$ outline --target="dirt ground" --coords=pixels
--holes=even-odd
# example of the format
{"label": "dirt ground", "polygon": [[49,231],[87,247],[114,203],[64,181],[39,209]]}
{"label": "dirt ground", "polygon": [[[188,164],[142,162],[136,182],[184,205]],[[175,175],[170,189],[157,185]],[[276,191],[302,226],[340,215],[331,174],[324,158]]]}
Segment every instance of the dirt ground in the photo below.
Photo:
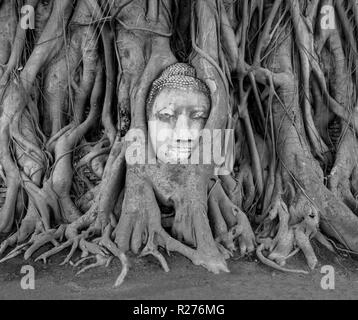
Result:
{"label": "dirt ground", "polygon": [[[0,299],[136,299],[173,299],[184,300],[197,299],[201,300],[230,299],[358,299],[358,262],[348,258],[335,256],[323,249],[315,247],[320,263],[316,270],[308,275],[294,274],[288,274],[273,270],[259,263],[254,257],[238,258],[229,261],[229,267],[232,273],[216,275],[210,273],[201,267],[194,266],[191,262],[179,255],[173,255],[167,259],[172,271],[166,274],[152,257],[140,258],[130,257],[131,269],[123,285],[117,289],[111,288],[120,271],[120,262],[114,261],[107,269],[101,268],[91,270],[79,276],[74,275],[80,269],[69,266],[60,267],[59,263],[63,260],[65,253],[56,256],[49,260],[48,264],[36,263],[32,261],[26,262],[20,257],[0,265]],[[19,284],[23,275],[20,271],[23,265],[32,265],[35,269],[36,286],[35,290],[22,290]],[[335,269],[335,290],[322,290],[320,283],[323,276],[320,272],[323,265],[332,265]],[[293,268],[306,268],[303,256],[299,254],[289,262],[288,267]]]}

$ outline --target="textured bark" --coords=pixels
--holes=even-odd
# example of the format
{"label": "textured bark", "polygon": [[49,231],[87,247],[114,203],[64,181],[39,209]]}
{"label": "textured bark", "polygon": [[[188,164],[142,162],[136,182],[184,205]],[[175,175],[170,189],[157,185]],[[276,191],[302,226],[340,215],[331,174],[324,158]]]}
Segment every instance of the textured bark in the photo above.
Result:
{"label": "textured bark", "polygon": [[[318,262],[310,241],[315,238],[331,250],[358,252],[358,235],[357,98],[358,72],[357,44],[358,12],[355,1],[272,0],[268,1],[184,0],[52,0],[48,1],[29,0],[25,1],[0,1],[0,234],[5,235],[0,247],[1,263],[24,252],[24,259],[46,260],[66,248],[72,248],[64,262],[71,262],[78,248],[82,257],[72,264],[78,266],[90,259],[95,259],[94,263],[85,266],[79,273],[98,266],[107,266],[115,256],[123,265],[115,285],[122,283],[129,269],[126,252],[156,257],[165,271],[169,271],[164,252],[175,251],[214,273],[229,271],[226,262],[238,248],[242,256],[254,251],[262,262],[281,271],[308,273],[306,270],[294,270],[284,266],[291,256],[301,249],[311,270]],[[128,164],[125,156],[131,145],[127,138],[129,129],[141,130],[143,137],[142,146],[147,142],[146,100],[151,84],[165,68],[177,62],[188,62],[196,68],[198,75],[210,88],[212,109],[205,129],[235,129],[234,173],[226,176],[216,176],[212,165],[180,165]],[[34,31],[21,29],[20,5],[34,5],[36,26]],[[336,26],[330,30],[321,27],[323,5],[334,7]],[[37,257],[35,251],[50,242],[53,248]]]}

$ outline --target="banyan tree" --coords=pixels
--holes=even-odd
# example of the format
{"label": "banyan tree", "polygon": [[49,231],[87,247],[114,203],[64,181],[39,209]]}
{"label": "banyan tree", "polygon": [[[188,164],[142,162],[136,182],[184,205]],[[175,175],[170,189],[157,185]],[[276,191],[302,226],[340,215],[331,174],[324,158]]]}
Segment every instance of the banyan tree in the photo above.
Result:
{"label": "banyan tree", "polygon": [[[229,272],[226,261],[237,251],[239,255],[256,254],[262,263],[282,271],[306,273],[318,263],[312,244],[316,240],[331,251],[358,253],[358,91],[358,3],[354,0],[9,0],[0,0],[0,261],[4,263],[16,256],[45,261],[65,249],[67,254],[64,264],[71,262],[82,272],[96,266],[106,267],[114,257],[122,262],[116,285],[121,284],[129,270],[128,251],[141,256],[154,255],[165,271],[169,271],[166,254],[176,252],[214,273]],[[301,250],[307,262],[307,270],[297,270],[289,266],[289,258]],[[204,158],[218,150],[214,142],[219,143],[220,164]],[[198,151],[197,163],[192,161],[194,150]]]}

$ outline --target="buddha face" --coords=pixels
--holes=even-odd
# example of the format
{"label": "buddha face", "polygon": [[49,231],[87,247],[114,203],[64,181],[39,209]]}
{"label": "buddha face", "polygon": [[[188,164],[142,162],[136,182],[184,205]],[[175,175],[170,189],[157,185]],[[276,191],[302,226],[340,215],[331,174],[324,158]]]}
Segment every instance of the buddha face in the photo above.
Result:
{"label": "buddha face", "polygon": [[208,97],[202,92],[179,89],[174,89],[164,88],[155,99],[152,109],[148,117],[149,122],[148,127],[149,140],[158,160],[164,163],[170,163],[174,164],[181,163],[187,163],[193,150],[197,147],[199,140],[200,134],[210,113],[210,102]]}

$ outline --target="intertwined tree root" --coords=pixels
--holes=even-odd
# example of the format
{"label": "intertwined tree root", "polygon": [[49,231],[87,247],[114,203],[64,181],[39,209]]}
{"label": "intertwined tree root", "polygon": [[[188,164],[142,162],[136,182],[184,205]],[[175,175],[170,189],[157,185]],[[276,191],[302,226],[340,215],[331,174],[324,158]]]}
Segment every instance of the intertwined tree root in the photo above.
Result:
{"label": "intertwined tree root", "polygon": [[[15,4],[8,0],[0,3],[0,66],[0,182],[4,197],[0,211],[0,234],[7,237],[0,245],[0,263],[22,254],[27,259],[46,262],[50,257],[66,249],[71,249],[63,262],[77,267],[94,258],[92,263],[79,270],[80,274],[93,267],[108,266],[114,257],[123,264],[115,286],[121,285],[129,269],[128,250],[142,256],[153,255],[166,271],[170,271],[163,251],[177,252],[214,273],[229,271],[226,262],[238,247],[241,255],[255,251],[262,263],[282,271],[308,273],[285,266],[290,258],[301,250],[306,258],[309,270],[314,269],[318,262],[310,241],[315,239],[331,250],[342,249],[353,254],[358,253],[357,150],[357,44],[358,10],[356,1],[309,1],[303,0],[237,1],[215,0],[176,1],[162,0],[78,0],[75,6],[72,0],[22,1],[36,8],[36,29],[33,33],[21,27]],[[205,129],[235,129],[234,173],[226,176],[215,176],[211,166],[132,165],[126,163],[128,129],[140,130],[146,140],[146,97],[151,84],[165,68],[178,61],[190,62],[211,91],[211,112]],[[322,5],[332,6],[336,15],[336,28],[321,28]],[[54,246],[37,257],[37,251],[46,245]],[[73,261],[77,248],[81,252],[80,259]]]}

